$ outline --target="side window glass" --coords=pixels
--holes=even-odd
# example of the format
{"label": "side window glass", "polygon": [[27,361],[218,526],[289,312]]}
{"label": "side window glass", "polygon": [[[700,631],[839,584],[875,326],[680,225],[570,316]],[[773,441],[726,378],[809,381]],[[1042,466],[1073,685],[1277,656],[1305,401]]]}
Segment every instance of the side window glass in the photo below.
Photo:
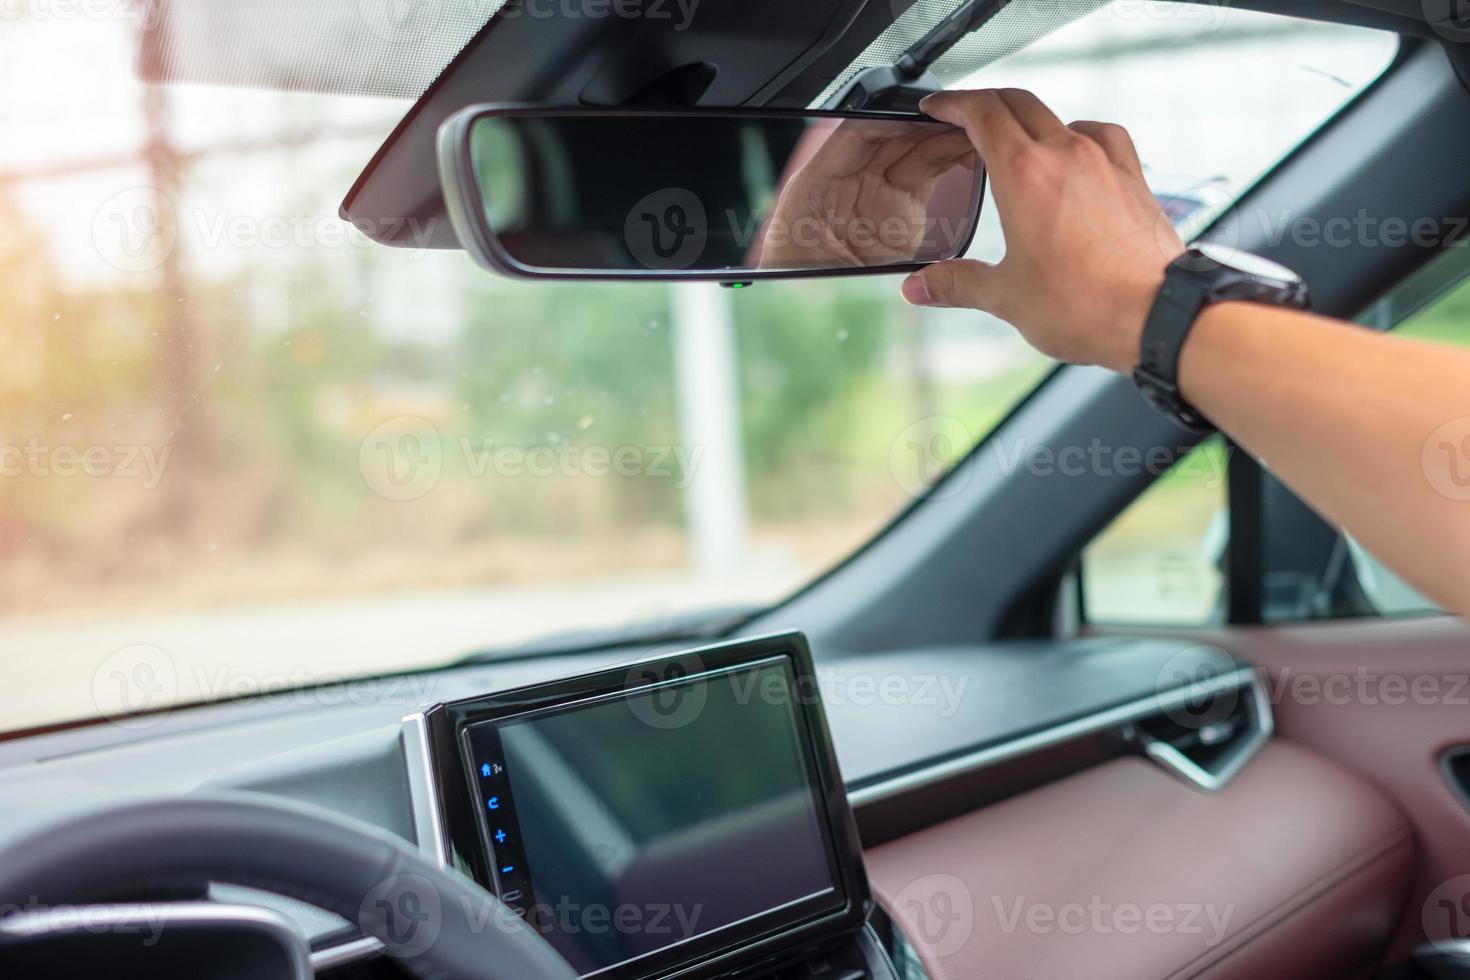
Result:
{"label": "side window glass", "polygon": [[1420,593],[1375,558],[1353,538],[1345,536],[1348,553],[1359,586],[1375,613],[1386,616],[1405,615],[1442,611],[1438,605]]}
{"label": "side window glass", "polygon": [[[1401,320],[1397,314],[1403,302],[1414,303],[1424,289],[1434,289],[1434,279],[1449,274],[1464,276],[1464,256],[1451,254],[1440,260],[1370,309],[1363,319],[1392,325],[1394,335],[1436,343],[1470,348],[1470,279],[1463,279]],[[1345,537],[1347,553],[1361,590],[1373,612],[1389,616],[1442,611],[1439,606],[1402,580],[1350,537]]]}
{"label": "side window glass", "polygon": [[1214,435],[1180,459],[1085,548],[1082,557],[1082,585],[1085,617],[1091,622],[1113,624],[1203,625],[1223,619],[1223,558],[1228,537],[1227,454],[1222,438]]}
{"label": "side window glass", "polygon": [[1392,330],[1395,335],[1439,343],[1470,348],[1470,280],[1466,280],[1433,303],[1410,316]]}
{"label": "side window glass", "polygon": [[[1084,614],[1093,623],[1129,625],[1206,625],[1224,620],[1225,581],[1224,562],[1229,536],[1226,448],[1217,435],[1187,454],[1097,536],[1083,552],[1081,572]],[[1279,623],[1362,615],[1395,616],[1441,612],[1434,603],[1388,569],[1354,539],[1332,528],[1268,474],[1269,492],[1265,493],[1262,620]],[[1396,335],[1436,343],[1470,347],[1470,286],[1464,253],[1458,251],[1431,264],[1366,310],[1359,320]]]}

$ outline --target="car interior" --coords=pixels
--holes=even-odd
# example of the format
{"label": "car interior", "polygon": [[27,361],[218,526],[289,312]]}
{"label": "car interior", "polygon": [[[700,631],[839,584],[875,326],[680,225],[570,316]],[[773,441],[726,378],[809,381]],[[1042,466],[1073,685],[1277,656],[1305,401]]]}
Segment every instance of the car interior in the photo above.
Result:
{"label": "car interior", "polygon": [[[226,464],[219,482],[148,499],[152,523],[103,523],[77,481],[4,471],[0,578],[28,597],[0,610],[9,634],[0,702],[0,977],[1048,980],[1059,978],[1470,978],[1470,636],[1223,435],[1187,431],[1154,410],[1125,377],[1027,354],[1012,393],[968,414],[933,401],[881,432],[864,425],[888,389],[866,388],[818,415],[879,304],[899,281],[887,273],[999,246],[983,171],[972,158],[935,195],[959,222],[934,251],[880,256],[855,267],[777,258],[738,230],[759,227],[813,133],[941,130],[918,100],[939,89],[1033,80],[1043,98],[1120,111],[1139,143],[1155,196],[1185,237],[1265,257],[1301,275],[1313,310],[1363,327],[1470,345],[1470,29],[1455,0],[165,0],[68,15],[56,3],[19,6],[5,21],[13,149],[0,152],[0,265],[16,326],[47,336],[67,395],[17,393],[2,377],[8,443],[102,415],[109,388],[150,395],[194,370],[194,396],[232,398],[209,413],[219,459],[244,460],[255,411],[361,420],[368,394],[341,365],[370,354],[311,355],[312,337],[368,336],[355,320],[386,314],[400,279],[407,327],[370,356],[407,365],[391,386],[405,406],[425,403],[426,378],[451,377],[490,417],[535,408],[537,432],[566,427],[614,446],[600,411],[567,408],[603,364],[631,379],[599,396],[709,449],[695,479],[611,505],[609,480],[568,496],[493,457],[498,480],[521,479],[546,533],[507,508],[451,526],[449,512],[479,514],[439,478],[437,490],[366,477],[380,439],[417,460],[430,408],[395,413],[413,422],[337,445],[304,427],[280,438],[299,448],[303,482],[350,470],[355,495],[248,515],[241,489],[258,477]],[[891,490],[854,528],[789,575],[740,550],[724,567],[739,589],[699,587],[739,520],[721,522],[730,484],[753,487],[750,507],[817,522],[849,505],[822,454],[865,449]],[[297,259],[298,252],[250,242],[273,268],[291,263],[294,286],[252,289],[205,246],[209,202],[244,194],[282,212],[304,193],[355,238],[330,254],[343,276]],[[118,288],[89,280],[69,293],[90,305],[24,307],[48,248],[59,267],[82,253],[23,236],[24,220],[110,235],[114,217],[93,200],[163,187],[177,220],[167,241],[104,259]],[[67,50],[144,94],[128,166],[65,161],[109,154],[102,116],[71,133],[67,105],[94,98],[92,82],[47,90],[45,66]],[[529,580],[448,557],[464,542],[525,526],[530,544],[494,566],[561,562],[574,585],[595,560],[617,586],[509,589],[502,601],[451,590]],[[241,550],[224,514],[322,555],[310,574],[262,549],[260,581],[212,599],[208,562]],[[209,353],[193,349],[184,327],[278,310],[268,334],[290,371],[234,371],[244,340],[222,328]],[[998,393],[1004,385],[957,362],[991,356],[973,343],[979,314],[946,310],[933,375]],[[659,244],[696,205],[733,216],[701,257]],[[795,406],[730,420],[709,406],[768,384],[804,389]],[[663,544],[586,527],[632,528],[665,505],[688,533],[660,578]],[[404,339],[475,317],[484,342],[432,360]],[[165,561],[148,542],[178,525],[202,528],[154,616]],[[563,342],[609,330],[559,389],[534,385]],[[681,181],[642,249],[627,204]],[[663,321],[642,299],[663,295],[682,320],[666,353],[634,344]],[[435,264],[510,291],[436,307],[451,292]],[[288,119],[289,165],[273,170],[263,149],[266,108]],[[162,355],[117,324],[161,295],[147,333],[163,331]],[[55,556],[107,551],[125,556],[92,578]],[[757,433],[798,431],[793,455],[763,461]],[[768,344],[765,374],[710,367]],[[180,422],[170,468],[208,456]],[[297,395],[300,376],[337,372],[338,394]],[[822,347],[795,346],[832,289]],[[313,305],[301,282],[342,283],[342,305]],[[105,581],[120,613],[67,603]],[[158,101],[174,94],[177,147],[168,145]],[[124,55],[75,40],[107,29]],[[1078,65],[1107,64],[1111,84],[1090,84]],[[540,311],[513,335],[493,322]],[[695,378],[672,396],[655,374]]]}

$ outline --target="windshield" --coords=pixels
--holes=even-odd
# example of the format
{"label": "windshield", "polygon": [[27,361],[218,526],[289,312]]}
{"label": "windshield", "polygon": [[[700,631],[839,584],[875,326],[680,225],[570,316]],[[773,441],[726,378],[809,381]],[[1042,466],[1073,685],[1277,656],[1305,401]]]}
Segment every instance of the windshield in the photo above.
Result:
{"label": "windshield", "polygon": [[[0,439],[0,660],[8,674],[3,726],[13,729],[297,687],[324,679],[412,669],[577,628],[615,627],[692,610],[760,607],[787,595],[870,538],[991,429],[1051,368],[1000,322],[972,313],[907,308],[892,277],[761,283],[753,289],[511,282],[484,274],[460,252],[376,247],[335,216],[343,192],[410,103],[403,99],[138,82],[134,71],[148,26],[129,5],[7,4],[0,39],[0,283],[8,348],[0,366],[4,424]],[[1151,126],[1139,143],[1163,194],[1185,215],[1226,197],[1269,166],[1384,67],[1394,48],[1386,35],[1302,25],[1324,40],[1287,49],[1269,32],[1233,39],[1229,58],[1198,60],[1212,33],[1142,52],[1069,40],[1068,29],[984,70],[1057,99],[1059,110]],[[1154,59],[1229,67],[1190,76],[1167,94],[1134,69]],[[973,252],[994,259],[1002,246],[992,215]]]}

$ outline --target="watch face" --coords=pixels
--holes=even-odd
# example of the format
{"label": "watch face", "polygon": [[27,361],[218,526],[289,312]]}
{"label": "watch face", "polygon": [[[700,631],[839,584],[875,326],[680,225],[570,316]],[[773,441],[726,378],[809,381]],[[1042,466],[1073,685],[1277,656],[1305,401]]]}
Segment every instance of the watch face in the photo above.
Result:
{"label": "watch face", "polygon": [[1193,244],[1194,249],[1219,265],[1237,270],[1255,278],[1268,280],[1288,285],[1298,283],[1301,279],[1295,272],[1275,262],[1247,252],[1227,246],[1206,242]]}

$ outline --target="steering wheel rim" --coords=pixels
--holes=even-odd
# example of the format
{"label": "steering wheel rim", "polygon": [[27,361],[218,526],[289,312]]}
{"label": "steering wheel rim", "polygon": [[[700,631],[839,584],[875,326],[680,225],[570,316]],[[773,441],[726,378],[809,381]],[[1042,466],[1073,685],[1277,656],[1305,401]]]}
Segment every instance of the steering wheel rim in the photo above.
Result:
{"label": "steering wheel rim", "polygon": [[388,954],[422,980],[576,980],[576,973],[542,937],[495,897],[465,876],[436,867],[398,838],[372,826],[318,808],[253,794],[236,793],[134,802],[65,819],[17,840],[0,855],[0,908],[44,907],[131,898],[156,889],[168,895],[216,881],[266,890],[312,904],[343,917],[383,944]]}

